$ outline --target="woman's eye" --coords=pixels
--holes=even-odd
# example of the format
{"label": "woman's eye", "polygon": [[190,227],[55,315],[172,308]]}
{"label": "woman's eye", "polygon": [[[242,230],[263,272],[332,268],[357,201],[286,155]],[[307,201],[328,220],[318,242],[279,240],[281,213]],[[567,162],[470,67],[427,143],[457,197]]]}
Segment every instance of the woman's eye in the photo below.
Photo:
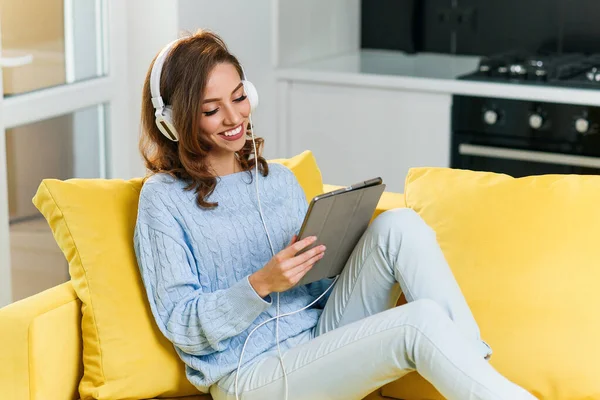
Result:
{"label": "woman's eye", "polygon": [[[217,108],[217,109],[205,112],[202,113],[206,116],[210,116],[215,114],[218,112],[219,108]],[[247,97],[246,95],[243,95],[233,100],[235,102],[240,102],[244,101]]]}

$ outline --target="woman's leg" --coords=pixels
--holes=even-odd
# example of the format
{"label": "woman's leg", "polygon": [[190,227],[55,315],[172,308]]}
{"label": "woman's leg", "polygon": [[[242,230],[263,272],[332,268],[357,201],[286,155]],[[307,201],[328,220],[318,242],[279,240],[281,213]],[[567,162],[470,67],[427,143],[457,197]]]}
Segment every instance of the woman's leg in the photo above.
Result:
{"label": "woman's leg", "polygon": [[[431,300],[423,299],[370,316],[325,333],[305,343],[287,350],[283,356],[289,387],[288,400],[359,400],[374,390],[416,369],[436,387],[442,395],[451,400],[530,400],[535,398],[497,373],[481,356],[437,303]],[[285,388],[282,369],[276,350],[260,360],[241,369],[239,379],[239,396],[243,400],[285,399]],[[235,400],[235,371],[211,387],[211,393],[215,400]]]}
{"label": "woman's leg", "polygon": [[355,248],[337,282],[328,300],[316,329],[316,335],[321,334],[393,307],[403,292],[409,303],[421,299],[429,299],[436,302],[479,353],[484,357],[491,355],[491,349],[481,340],[478,326],[450,269],[437,242],[435,233],[412,209],[394,209],[381,214],[373,221]]}

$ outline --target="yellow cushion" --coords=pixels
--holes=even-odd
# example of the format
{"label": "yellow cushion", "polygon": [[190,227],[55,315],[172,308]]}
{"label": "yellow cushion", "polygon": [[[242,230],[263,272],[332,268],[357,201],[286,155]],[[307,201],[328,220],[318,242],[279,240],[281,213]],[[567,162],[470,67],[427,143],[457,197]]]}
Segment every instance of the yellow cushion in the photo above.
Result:
{"label": "yellow cushion", "polygon": [[270,162],[280,163],[288,167],[295,175],[298,181],[304,190],[306,198],[309,201],[316,196],[323,193],[323,184],[321,172],[311,151],[307,150],[293,157],[286,159],[272,159]]}
{"label": "yellow cushion", "polygon": [[[73,286],[82,303],[82,325],[84,374],[79,388],[82,399],[108,399],[170,397],[198,394],[197,390],[185,378],[184,366],[177,356],[171,344],[160,333],[148,307],[133,248],[133,234],[136,221],[139,194],[142,184],[142,179],[123,180],[75,179],[64,181],[48,179],[42,182],[33,200],[36,206],[48,221],[57,242],[67,259]],[[290,159],[277,161],[291,168],[310,196],[321,183],[321,176],[311,152],[305,152]]]}
{"label": "yellow cushion", "polygon": [[[539,399],[550,400],[600,399],[600,289],[600,176],[543,176],[515,179],[507,175],[440,168],[416,168],[409,171],[405,186],[406,205],[420,214],[436,232],[441,247],[480,326],[483,338],[495,349],[491,362],[504,376],[527,389]],[[442,399],[440,395],[414,373],[385,387],[383,393],[406,399]]]}

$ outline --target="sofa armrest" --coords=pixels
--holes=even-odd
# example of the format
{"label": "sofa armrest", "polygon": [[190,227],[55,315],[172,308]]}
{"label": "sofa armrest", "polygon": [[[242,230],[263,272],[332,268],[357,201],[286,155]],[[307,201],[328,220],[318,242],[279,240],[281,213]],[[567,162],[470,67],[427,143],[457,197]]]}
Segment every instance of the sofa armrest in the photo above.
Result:
{"label": "sofa armrest", "polygon": [[12,304],[0,309],[0,397],[13,400],[69,400],[78,399],[78,385],[82,375],[81,305],[69,281],[38,294]]}
{"label": "sofa armrest", "polygon": [[[405,208],[406,206],[404,194],[394,192],[390,192],[386,191],[382,195],[374,213],[371,221],[375,218],[380,214],[385,211],[396,208]],[[323,193],[329,192],[344,187],[342,186],[323,184]]]}

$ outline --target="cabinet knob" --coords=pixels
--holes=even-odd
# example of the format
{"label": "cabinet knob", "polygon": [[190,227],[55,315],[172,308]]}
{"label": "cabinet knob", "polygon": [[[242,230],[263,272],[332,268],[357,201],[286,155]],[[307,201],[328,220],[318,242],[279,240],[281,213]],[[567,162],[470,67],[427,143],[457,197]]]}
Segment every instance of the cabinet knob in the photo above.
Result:
{"label": "cabinet knob", "polygon": [[484,122],[489,125],[493,125],[497,122],[498,118],[498,114],[496,111],[492,110],[486,110],[484,113],[483,118]]}
{"label": "cabinet knob", "polygon": [[589,122],[586,118],[580,117],[575,122],[575,128],[578,133],[584,134],[588,132],[589,128]]}
{"label": "cabinet knob", "polygon": [[534,113],[529,118],[529,124],[532,129],[540,129],[544,123],[544,119],[543,118],[540,114]]}

